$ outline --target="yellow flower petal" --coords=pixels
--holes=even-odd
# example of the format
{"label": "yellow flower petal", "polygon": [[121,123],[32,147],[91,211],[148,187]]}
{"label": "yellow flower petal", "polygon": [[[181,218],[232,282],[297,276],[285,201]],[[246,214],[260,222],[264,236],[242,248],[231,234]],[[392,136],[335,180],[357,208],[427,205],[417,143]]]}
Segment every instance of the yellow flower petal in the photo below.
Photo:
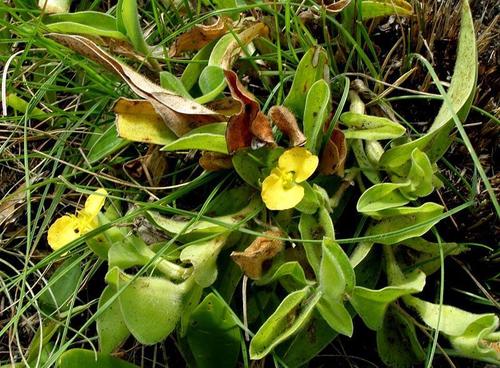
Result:
{"label": "yellow flower petal", "polygon": [[278,169],[274,169],[268,177],[263,182],[261,196],[267,208],[271,210],[286,210],[295,207],[302,199],[304,195],[304,189],[302,186],[294,184],[285,189],[285,182],[283,179],[283,173]]}
{"label": "yellow flower petal", "polygon": [[96,217],[104,205],[105,200],[108,193],[105,189],[101,188],[90,195],[86,201],[84,209],[86,215],[93,217]]}
{"label": "yellow flower petal", "polygon": [[279,158],[278,165],[281,170],[285,172],[295,172],[294,178],[295,182],[299,183],[304,181],[310,177],[314,172],[318,165],[319,160],[317,156],[313,155],[310,151],[302,147],[295,147],[284,152]]}
{"label": "yellow flower petal", "polygon": [[78,238],[82,235],[81,222],[76,216],[72,215],[66,215],[57,219],[50,227],[48,231],[47,239],[49,244],[53,250],[57,250],[61,248],[72,241]]}

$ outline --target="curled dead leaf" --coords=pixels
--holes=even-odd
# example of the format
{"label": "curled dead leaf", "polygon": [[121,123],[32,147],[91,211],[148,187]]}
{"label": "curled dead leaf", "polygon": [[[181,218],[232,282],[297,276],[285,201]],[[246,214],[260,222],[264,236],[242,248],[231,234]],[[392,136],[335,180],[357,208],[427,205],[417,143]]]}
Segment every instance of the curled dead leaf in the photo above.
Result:
{"label": "curled dead leaf", "polygon": [[177,136],[181,136],[198,126],[209,123],[215,122],[226,121],[223,116],[193,101],[178,95],[171,91],[162,88],[128,66],[120,62],[97,46],[94,42],[84,37],[76,35],[69,35],[52,33],[47,36],[81,54],[91,59],[107,68],[121,77],[137,95],[149,101],[156,111],[162,118],[165,123]]}
{"label": "curled dead leaf", "polygon": [[144,177],[148,182],[151,187],[155,187],[159,185],[161,179],[166,172],[168,167],[167,161],[165,156],[165,152],[160,151],[160,147],[156,145],[150,145],[146,154],[145,155],[134,159],[124,164],[123,169],[127,171],[131,176],[137,179]]}
{"label": "curled dead leaf", "polygon": [[201,156],[199,159],[199,163],[201,167],[205,170],[210,171],[217,171],[229,169],[233,168],[232,160],[230,156],[221,153],[208,151],[203,151]]}
{"label": "curled dead leaf", "polygon": [[260,22],[249,26],[237,35],[237,38],[233,38],[229,44],[225,48],[224,53],[220,61],[219,66],[224,70],[230,70],[233,63],[236,57],[240,54],[242,45],[246,45],[256,38],[259,37],[263,37],[267,36],[269,32],[269,29],[264,23]]}
{"label": "curled dead leaf", "polygon": [[321,174],[328,175],[336,174],[343,177],[344,171],[344,167],[347,154],[347,146],[346,139],[343,132],[339,129],[335,128],[333,131],[331,136],[327,143],[322,152],[318,169]]}
{"label": "curled dead leaf", "polygon": [[215,23],[210,25],[196,25],[189,30],[178,37],[170,48],[168,53],[169,57],[174,57],[186,51],[195,51],[200,49],[207,44],[225,34],[232,24],[232,20],[227,17],[219,17]]}
{"label": "curled dead leaf", "polygon": [[229,117],[233,115],[238,114],[241,108],[241,103],[237,100],[231,97],[223,97],[223,98],[212,101],[206,104],[207,107],[216,112],[225,116]]}
{"label": "curled dead leaf", "polygon": [[339,0],[335,1],[335,0],[333,2],[329,1],[322,1],[322,5],[324,6],[326,11],[331,14],[335,14],[340,12],[345,8],[351,3],[351,0]]}
{"label": "curled dead leaf", "polygon": [[260,111],[260,107],[254,96],[241,84],[236,73],[226,69],[224,73],[233,98],[241,103],[239,112],[230,118],[228,124],[226,131],[226,138],[229,154],[233,153],[237,150],[251,146],[254,137],[267,144],[276,145],[272,132],[271,124],[265,115]]}
{"label": "curled dead leaf", "polygon": [[283,235],[280,231],[270,230],[264,233],[267,237],[264,236],[257,237],[243,252],[232,252],[230,256],[233,260],[250,279],[259,279],[262,275],[264,262],[272,259],[280,252],[284,249],[284,241],[277,239],[272,239],[268,237],[281,237]]}
{"label": "curled dead leaf", "polygon": [[292,146],[300,146],[304,145],[306,141],[306,137],[302,132],[299,127],[296,119],[293,113],[284,106],[274,106],[270,109],[268,114],[270,118],[279,129],[282,132],[287,136]]}

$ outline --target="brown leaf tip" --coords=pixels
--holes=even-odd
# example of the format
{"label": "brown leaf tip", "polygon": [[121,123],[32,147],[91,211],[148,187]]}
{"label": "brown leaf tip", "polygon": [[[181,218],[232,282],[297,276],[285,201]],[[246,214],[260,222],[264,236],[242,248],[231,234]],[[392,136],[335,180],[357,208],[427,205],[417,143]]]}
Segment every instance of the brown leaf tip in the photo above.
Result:
{"label": "brown leaf tip", "polygon": [[265,264],[267,261],[271,260],[284,249],[284,242],[279,239],[272,239],[268,237],[283,237],[282,231],[270,230],[264,233],[265,236],[258,237],[242,252],[232,252],[231,257],[235,263],[237,263],[243,272],[250,278],[255,280],[261,278]]}

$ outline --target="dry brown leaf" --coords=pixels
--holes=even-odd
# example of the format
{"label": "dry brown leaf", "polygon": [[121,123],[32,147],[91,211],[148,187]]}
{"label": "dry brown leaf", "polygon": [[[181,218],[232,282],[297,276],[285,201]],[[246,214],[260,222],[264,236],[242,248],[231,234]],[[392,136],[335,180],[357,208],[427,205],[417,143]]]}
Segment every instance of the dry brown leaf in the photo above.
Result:
{"label": "dry brown leaf", "polygon": [[225,116],[229,117],[239,113],[241,108],[241,103],[233,98],[231,97],[223,97],[223,98],[212,101],[206,104],[207,107],[216,112]]}
{"label": "dry brown leaf", "polygon": [[343,177],[344,171],[344,167],[347,154],[347,146],[346,139],[343,132],[339,129],[335,128],[321,155],[319,166],[319,172],[325,175],[329,175],[336,174]]}
{"label": "dry brown leaf", "polygon": [[93,60],[119,75],[137,95],[149,101],[156,111],[163,119],[165,123],[177,136],[181,136],[185,134],[195,127],[208,123],[226,121],[223,116],[193,101],[178,95],[171,91],[165,89],[154,83],[125,64],[118,61],[101,49],[92,41],[84,37],[76,35],[53,34],[47,34],[52,39]]}
{"label": "dry brown leaf", "polygon": [[273,136],[271,125],[267,117],[259,110],[256,115],[250,126],[250,130],[253,135],[261,140],[267,144],[271,145],[275,145],[276,143]]}
{"label": "dry brown leaf", "polygon": [[282,132],[287,136],[292,146],[300,146],[305,144],[306,140],[305,136],[300,129],[293,113],[284,106],[274,106],[270,109],[268,114],[270,118],[279,129]]}
{"label": "dry brown leaf", "polygon": [[168,53],[169,57],[174,57],[186,51],[195,51],[200,49],[209,43],[225,34],[232,24],[232,20],[227,17],[221,17],[217,19],[216,23],[209,25],[196,25],[186,32],[180,35],[171,46]]}
{"label": "dry brown leaf", "polygon": [[328,13],[335,14],[340,12],[350,4],[351,0],[338,0],[331,3],[329,2],[331,1],[322,1],[322,4],[325,8]]}
{"label": "dry brown leaf", "polygon": [[150,145],[147,154],[141,158],[141,163],[143,164],[146,177],[151,186],[154,187],[158,186],[162,178],[167,171],[168,166],[167,161],[165,156],[165,152],[160,151],[160,147],[155,145]]}
{"label": "dry brown leaf", "polygon": [[230,70],[235,58],[240,54],[242,45],[247,45],[253,40],[258,37],[263,37],[269,35],[269,29],[264,23],[260,22],[250,26],[238,34],[236,39],[233,36],[233,39],[227,46],[224,52],[224,55],[220,62],[220,67],[224,70]]}
{"label": "dry brown leaf", "polygon": [[228,152],[231,154],[240,149],[251,146],[254,137],[268,144],[274,145],[276,144],[273,137],[271,125],[266,116],[261,113],[259,105],[254,96],[248,91],[245,88],[238,79],[237,74],[229,70],[225,70],[224,73],[233,98],[241,103],[240,110],[237,114],[232,116],[229,120],[226,132],[226,139],[228,147]]}
{"label": "dry brown leaf", "polygon": [[26,184],[22,183],[12,194],[6,196],[0,200],[0,225],[3,226],[10,222],[14,222],[21,212],[18,211],[19,207],[23,206],[26,199]]}
{"label": "dry brown leaf", "polygon": [[232,160],[230,156],[221,153],[208,151],[203,151],[199,161],[200,166],[204,169],[208,171],[217,171],[229,169],[233,168]]}
{"label": "dry brown leaf", "polygon": [[[271,239],[263,236],[257,238],[242,252],[232,252],[231,257],[235,263],[237,263],[244,273],[251,279],[259,279],[262,275],[264,262],[272,259],[280,252],[284,249],[284,241],[277,239]],[[282,237],[282,232],[270,230],[265,232],[264,234],[271,237]]]}

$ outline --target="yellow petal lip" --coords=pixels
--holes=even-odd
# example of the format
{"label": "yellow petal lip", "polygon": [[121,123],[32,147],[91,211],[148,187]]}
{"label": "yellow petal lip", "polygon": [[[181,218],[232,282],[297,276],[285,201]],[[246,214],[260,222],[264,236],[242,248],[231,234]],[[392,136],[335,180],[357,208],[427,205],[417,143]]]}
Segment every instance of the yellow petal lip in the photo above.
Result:
{"label": "yellow petal lip", "polygon": [[303,147],[295,147],[284,152],[280,157],[278,161],[278,167],[285,172],[295,172],[294,179],[297,184],[306,180],[313,174],[317,167],[319,162],[319,158]]}
{"label": "yellow petal lip", "polygon": [[53,250],[57,250],[78,238],[82,235],[81,222],[76,216],[72,215],[64,215],[56,220],[49,228],[48,233],[47,239],[50,246]]}
{"label": "yellow petal lip", "polygon": [[104,205],[107,194],[108,194],[106,190],[101,187],[88,197],[85,203],[84,210],[86,215],[93,217],[97,216],[100,211]]}
{"label": "yellow petal lip", "polygon": [[77,216],[73,215],[65,215],[57,219],[49,228],[47,236],[47,240],[50,246],[53,250],[57,250],[68,244],[94,228],[97,227],[98,223],[97,217],[104,204],[108,192],[102,188],[97,190],[88,197],[82,210],[78,212]]}
{"label": "yellow petal lip", "polygon": [[268,177],[263,182],[261,196],[267,208],[271,210],[286,210],[294,207],[301,201],[304,196],[304,188],[299,185],[294,185],[289,188],[285,188],[285,184],[280,170],[274,169]]}

